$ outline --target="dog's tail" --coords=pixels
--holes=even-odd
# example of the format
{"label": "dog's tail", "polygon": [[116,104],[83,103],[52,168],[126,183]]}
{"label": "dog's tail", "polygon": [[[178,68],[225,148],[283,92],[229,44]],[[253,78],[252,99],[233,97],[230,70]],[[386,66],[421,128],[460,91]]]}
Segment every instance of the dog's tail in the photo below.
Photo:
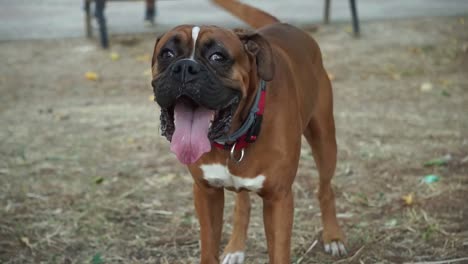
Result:
{"label": "dog's tail", "polygon": [[280,21],[275,17],[261,10],[247,4],[242,3],[236,0],[211,0],[215,3],[234,15],[251,26],[256,29],[267,25],[276,23]]}

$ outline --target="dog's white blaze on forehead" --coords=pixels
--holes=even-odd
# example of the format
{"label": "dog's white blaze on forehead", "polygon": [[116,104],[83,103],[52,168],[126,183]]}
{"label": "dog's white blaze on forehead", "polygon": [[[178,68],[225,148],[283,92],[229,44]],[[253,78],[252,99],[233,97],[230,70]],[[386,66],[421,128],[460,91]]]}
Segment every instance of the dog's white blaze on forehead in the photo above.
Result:
{"label": "dog's white blaze on forehead", "polygon": [[192,35],[193,45],[191,54],[190,59],[194,60],[194,59],[196,44],[200,30],[200,27],[196,26],[192,28]]}
{"label": "dog's white blaze on forehead", "polygon": [[265,179],[265,175],[259,175],[253,178],[245,178],[237,176],[231,174],[226,166],[219,164],[211,164],[207,165],[201,165],[200,167],[203,172],[203,177],[211,186],[216,187],[232,187],[238,190],[242,188],[246,189],[250,191],[256,192],[260,191],[263,186]]}

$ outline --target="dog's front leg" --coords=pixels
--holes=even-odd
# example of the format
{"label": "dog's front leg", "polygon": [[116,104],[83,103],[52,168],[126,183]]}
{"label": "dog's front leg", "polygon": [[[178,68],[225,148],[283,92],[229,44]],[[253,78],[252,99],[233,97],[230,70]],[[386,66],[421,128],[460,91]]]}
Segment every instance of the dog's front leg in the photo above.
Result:
{"label": "dog's front leg", "polygon": [[269,260],[269,264],[281,264],[290,263],[290,252],[291,236],[293,220],[293,213],[294,207],[293,194],[291,190],[289,190],[282,192],[273,194],[272,197],[263,197],[263,213],[265,230],[267,241]]}
{"label": "dog's front leg", "polygon": [[217,189],[204,186],[199,183],[194,183],[193,188],[195,208],[198,216],[200,227],[201,253],[201,264],[206,264],[219,263],[218,254],[222,230],[224,202],[224,189]]}

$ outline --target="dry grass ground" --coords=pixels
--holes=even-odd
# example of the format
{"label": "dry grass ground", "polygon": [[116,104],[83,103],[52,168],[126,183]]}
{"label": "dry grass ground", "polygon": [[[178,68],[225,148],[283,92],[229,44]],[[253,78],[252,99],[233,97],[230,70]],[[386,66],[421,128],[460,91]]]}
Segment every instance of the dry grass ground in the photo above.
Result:
{"label": "dry grass ground", "polygon": [[[113,39],[113,51],[121,55],[119,60],[111,60],[108,52],[96,49],[94,44],[81,39],[5,42],[0,43],[0,257],[0,263],[196,263],[198,254],[198,227],[192,203],[190,176],[168,151],[168,144],[158,133],[158,109],[151,99],[148,71],[154,36],[122,36]],[[351,38],[346,25],[323,26],[315,35],[323,50],[326,66],[333,78],[339,149],[339,162],[334,181],[336,189],[339,218],[347,234],[350,258],[341,260],[324,255],[320,243],[308,250],[319,235],[321,227],[318,204],[315,197],[317,174],[309,149],[305,144],[295,184],[296,207],[292,250],[295,263],[400,263],[408,261],[441,260],[468,257],[468,17],[439,18],[363,23],[364,36],[358,40]],[[261,202],[253,196],[253,210],[249,233],[247,263],[267,263],[266,247],[261,218]],[[233,201],[231,193],[227,200],[223,244],[232,228],[230,223]],[[426,161],[450,154],[447,164],[440,166],[423,166]],[[423,176],[429,174],[440,175],[440,181],[431,184],[422,183]],[[86,80],[83,76],[86,71],[95,71],[100,75],[97,81]],[[411,193],[413,200],[406,206],[401,197]]]}

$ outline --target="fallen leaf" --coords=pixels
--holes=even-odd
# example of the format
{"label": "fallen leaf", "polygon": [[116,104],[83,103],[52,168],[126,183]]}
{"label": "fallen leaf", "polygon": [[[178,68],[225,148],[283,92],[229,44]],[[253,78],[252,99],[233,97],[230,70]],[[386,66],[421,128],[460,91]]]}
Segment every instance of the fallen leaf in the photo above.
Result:
{"label": "fallen leaf", "polygon": [[330,80],[331,81],[335,80],[335,75],[331,73],[327,73]]}
{"label": "fallen leaf", "polygon": [[438,175],[431,174],[429,175],[424,176],[423,180],[421,180],[425,183],[429,184],[437,182],[441,179],[440,178]]}
{"label": "fallen leaf", "polygon": [[151,101],[155,101],[155,97],[156,96],[152,95],[147,98]]}
{"label": "fallen leaf", "polygon": [[418,55],[422,53],[422,52],[421,48],[417,47],[412,47],[408,49],[408,50],[414,54],[418,54]]}
{"label": "fallen leaf", "polygon": [[450,80],[446,79],[443,79],[439,81],[440,85],[446,87],[448,87],[452,85],[454,83]]}
{"label": "fallen leaf", "polygon": [[32,245],[31,245],[28,237],[21,237],[20,240],[24,245],[31,249],[32,249]]}
{"label": "fallen leaf", "polygon": [[58,121],[62,121],[70,119],[70,115],[66,114],[59,113],[55,114],[55,120]]}
{"label": "fallen leaf", "polygon": [[433,87],[432,83],[428,82],[425,82],[421,84],[420,89],[423,92],[427,92],[432,90],[433,88]]}
{"label": "fallen leaf", "polygon": [[95,72],[89,71],[85,73],[85,78],[92,81],[97,81],[99,79],[99,75]]}
{"label": "fallen leaf", "polygon": [[405,205],[409,205],[408,206],[413,204],[413,195],[411,192],[410,194],[402,196],[402,200],[403,200]]}
{"label": "fallen leaf", "polygon": [[445,90],[442,90],[441,93],[442,96],[449,97],[451,96],[450,93]]}
{"label": "fallen leaf", "polygon": [[144,55],[140,55],[136,57],[136,60],[142,62],[150,62],[151,60],[151,56],[148,54],[142,54]]}
{"label": "fallen leaf", "polygon": [[397,73],[393,73],[392,76],[393,79],[396,80],[401,80],[401,75]]}
{"label": "fallen leaf", "polygon": [[120,55],[119,54],[115,52],[111,52],[110,55],[111,60],[116,61],[120,59]]}
{"label": "fallen leaf", "polygon": [[94,181],[95,183],[99,185],[99,184],[103,183],[104,179],[103,177],[97,177]]}

